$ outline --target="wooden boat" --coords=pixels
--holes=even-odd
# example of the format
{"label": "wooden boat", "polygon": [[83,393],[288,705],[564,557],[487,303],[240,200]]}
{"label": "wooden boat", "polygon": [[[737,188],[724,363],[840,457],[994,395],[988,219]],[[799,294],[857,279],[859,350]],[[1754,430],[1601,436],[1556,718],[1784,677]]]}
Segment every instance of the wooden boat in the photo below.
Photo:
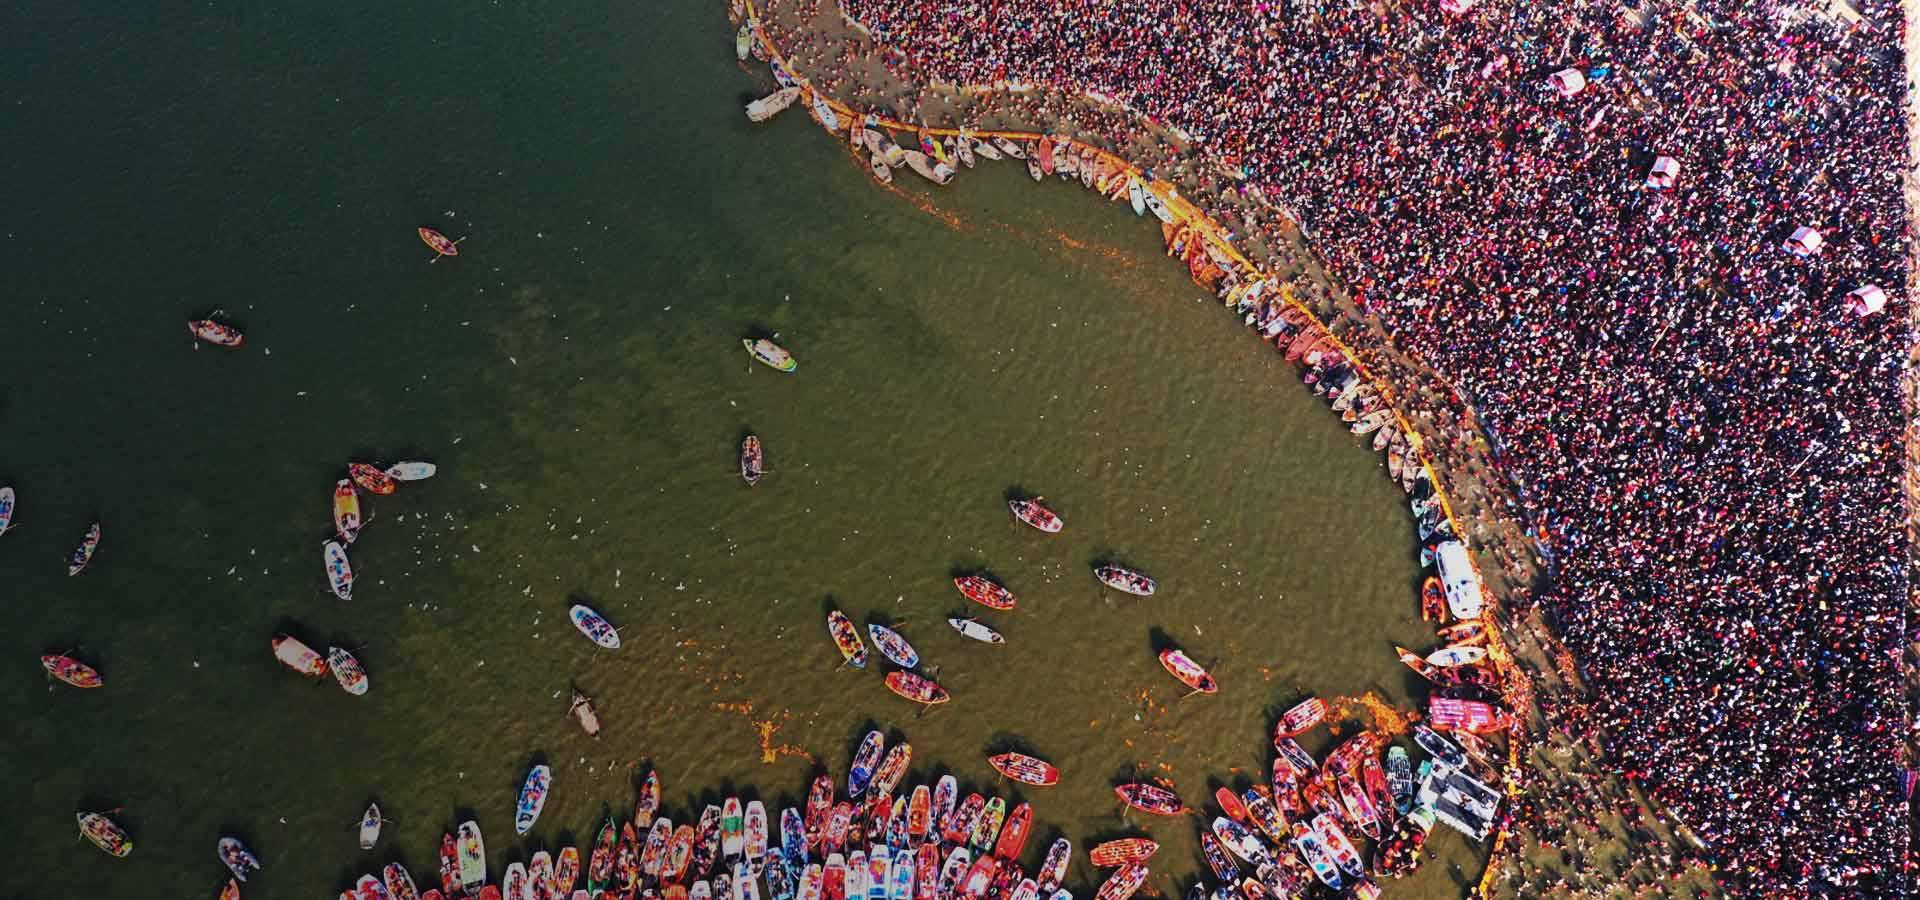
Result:
{"label": "wooden boat", "polygon": [[357,462],[348,464],[348,473],[354,484],[374,495],[391,495],[397,490],[397,482],[386,474],[385,470],[370,464]]}
{"label": "wooden boat", "polygon": [[390,900],[386,887],[380,878],[371,874],[361,876],[356,883],[355,892],[359,900]]}
{"label": "wooden boat", "polygon": [[750,486],[756,485],[764,473],[762,444],[756,435],[749,434],[743,440],[740,452],[740,470],[743,480]]}
{"label": "wooden boat", "polygon": [[351,600],[352,587],[354,576],[343,545],[336,541],[326,541],[323,546],[323,560],[330,587],[335,596],[344,601]]}
{"label": "wooden boat", "polygon": [[1391,410],[1383,408],[1367,414],[1354,423],[1350,430],[1357,435],[1367,435],[1389,423],[1393,419]]}
{"label": "wooden boat", "polygon": [[1032,500],[1009,500],[1008,505],[1012,513],[1018,520],[1046,533],[1058,533],[1062,530],[1064,522],[1058,515],[1040,503],[1039,497]]}
{"label": "wooden boat", "polygon": [[982,575],[976,574],[954,578],[954,583],[958,590],[968,599],[992,609],[1005,611],[1013,609],[1017,603],[1013,592]]}
{"label": "wooden boat", "polygon": [[1487,652],[1485,647],[1453,645],[1436,650],[1427,655],[1426,661],[1435,666],[1444,668],[1448,667],[1475,664],[1486,658]]}
{"label": "wooden boat", "polygon": [[1283,737],[1275,739],[1274,744],[1279,757],[1300,777],[1309,777],[1315,773],[1317,766],[1311,755],[1292,738]]}
{"label": "wooden boat", "polygon": [[1405,749],[1397,745],[1389,748],[1385,764],[1387,781],[1396,811],[1404,816],[1412,810],[1415,786],[1410,758]]}
{"label": "wooden boat", "polygon": [[844,613],[836,609],[827,613],[827,625],[830,636],[843,657],[843,665],[864,669],[867,659],[867,652],[856,628]]}
{"label": "wooden boat", "polygon": [[1159,848],[1158,842],[1145,838],[1125,838],[1104,842],[1090,849],[1090,861],[1096,868],[1111,868],[1145,860],[1153,855]]}
{"label": "wooden boat", "polygon": [[76,818],[81,835],[103,851],[114,857],[127,857],[133,850],[133,841],[124,829],[103,813],[76,813]]}
{"label": "wooden boat", "polygon": [[[845,861],[845,874],[842,880],[841,889],[846,900],[866,900],[869,874],[868,861],[864,850],[854,849],[847,853]],[[833,893],[830,887],[829,896]]]}
{"label": "wooden boat", "polygon": [[1131,863],[1119,868],[1097,889],[1095,900],[1129,900],[1145,880],[1148,874],[1148,868],[1142,863]]}
{"label": "wooden boat", "polygon": [[754,877],[759,877],[763,870],[765,858],[769,849],[770,835],[768,814],[763,802],[754,799],[746,805],[744,823],[744,858],[754,873]]}
{"label": "wooden boat", "polygon": [[1217,681],[1204,669],[1181,650],[1170,648],[1160,652],[1159,659],[1164,668],[1177,679],[1195,692],[1205,694],[1212,694],[1218,691]]}
{"label": "wooden boat", "polygon": [[969,839],[970,848],[978,858],[984,858],[990,855],[996,839],[1006,817],[1007,809],[1004,799],[997,797],[992,797],[987,800],[980,814],[975,820]]}
{"label": "wooden boat", "polygon": [[1342,818],[1358,826],[1362,833],[1371,839],[1378,840],[1381,819],[1379,810],[1361,787],[1360,783],[1347,772],[1341,771],[1334,776],[1335,791],[1345,815],[1335,818]]}
{"label": "wooden boat", "polygon": [[1026,167],[1031,179],[1037,182],[1043,179],[1044,175],[1043,171],[1039,163],[1034,159],[1030,158],[1026,160]]}
{"label": "wooden boat", "polygon": [[1058,890],[1063,882],[1071,863],[1072,853],[1072,842],[1064,837],[1059,837],[1052,841],[1039,868],[1035,873],[1036,887],[1038,893],[1051,896],[1054,891]]}
{"label": "wooden boat", "polygon": [[228,869],[232,874],[234,879],[240,882],[246,882],[249,871],[258,871],[261,866],[256,856],[237,838],[229,837],[221,837],[217,844],[217,857]]}
{"label": "wooden boat", "polygon": [[459,852],[455,836],[450,832],[443,832],[439,853],[439,872],[442,894],[451,897],[456,897],[463,892],[460,869]]}
{"label": "wooden boat", "polygon": [[1047,175],[1052,175],[1056,168],[1056,163],[1053,142],[1048,138],[1043,137],[1035,145],[1034,159],[1037,163],[1040,170]]}
{"label": "wooden boat", "polygon": [[551,787],[552,776],[550,766],[542,764],[532,767],[525,780],[519,796],[515,816],[515,834],[526,834],[537,821],[543,809]]}
{"label": "wooden boat", "polygon": [[952,900],[959,896],[957,892],[964,886],[964,879],[970,869],[971,854],[965,847],[957,846],[951,849],[940,868],[937,883],[936,897],[940,900]]}
{"label": "wooden boat", "polygon": [[359,826],[359,841],[362,851],[373,849],[378,840],[384,820],[377,803],[370,803],[364,813]]}
{"label": "wooden boat", "polygon": [[1333,890],[1340,891],[1344,880],[1327,847],[1317,834],[1303,822],[1296,822],[1291,825],[1292,842],[1299,855],[1310,867],[1316,878]]}
{"label": "wooden boat", "polygon": [[983,810],[986,802],[984,797],[977,793],[970,793],[945,820],[942,830],[942,839],[948,843],[965,844],[970,836],[976,820]]}
{"label": "wooden boat", "polygon": [[534,900],[552,900],[554,891],[553,884],[553,862],[549,852],[542,850],[534,853],[527,863],[528,876],[531,883]]}
{"label": "wooden boat", "polygon": [[1128,193],[1130,205],[1137,216],[1143,215],[1147,212],[1146,193],[1144,188],[1138,179],[1130,178],[1128,184]]}
{"label": "wooden boat", "polygon": [[992,628],[981,623],[974,619],[965,617],[948,617],[947,622],[963,636],[979,641],[992,644],[1004,643],[1004,637]]}
{"label": "wooden boat", "polygon": [[972,143],[964,137],[956,137],[951,142],[953,155],[966,167],[970,169],[975,167],[976,163]]}
{"label": "wooden boat", "polygon": [[534,900],[531,880],[524,864],[517,861],[509,864],[503,874],[502,889],[505,900]]}
{"label": "wooden boat", "polygon": [[972,152],[982,158],[993,161],[998,161],[1004,158],[1003,152],[992,143],[978,138],[967,137]]}
{"label": "wooden boat", "polygon": [[788,351],[769,339],[742,339],[742,344],[753,358],[772,368],[785,373],[791,373],[797,370],[797,361]]}
{"label": "wooden boat", "polygon": [[929,679],[904,671],[895,671],[886,676],[886,686],[899,696],[930,706],[948,702],[950,695],[945,689]]}
{"label": "wooden boat", "polygon": [[1315,697],[1310,697],[1286,711],[1275,725],[1275,738],[1292,738],[1309,730],[1325,719],[1328,709],[1324,701]]}
{"label": "wooden boat", "polygon": [[568,715],[576,719],[586,734],[592,737],[598,737],[601,729],[601,725],[591,698],[577,690],[573,690]]}
{"label": "wooden boat", "polygon": [[1228,817],[1238,822],[1245,823],[1249,821],[1248,814],[1238,796],[1228,787],[1223,786],[1216,789],[1214,798],[1221,809]]}
{"label": "wooden boat", "polygon": [[973,900],[987,896],[999,868],[999,860],[987,855],[977,855],[956,889],[955,897]]}
{"label": "wooden boat", "polygon": [[366,694],[370,686],[369,679],[359,661],[346,649],[338,647],[329,647],[326,666],[346,693],[357,696]]}
{"label": "wooden boat", "polygon": [[619,833],[611,817],[606,817],[603,821],[590,854],[586,871],[586,881],[589,894],[597,896],[610,884],[614,873],[615,849]]}
{"label": "wooden boat", "polygon": [[1231,819],[1222,816],[1212,819],[1211,830],[1225,848],[1256,869],[1272,863],[1271,855],[1258,838],[1245,826]]}
{"label": "wooden boat", "polygon": [[1114,792],[1125,805],[1152,814],[1169,816],[1185,814],[1187,810],[1174,792],[1143,782],[1117,785]]}
{"label": "wooden boat", "polygon": [[905,827],[907,836],[912,843],[918,843],[926,837],[932,825],[932,811],[931,792],[927,785],[921,784],[914,788],[906,805]]}
{"label": "wooden boat", "polygon": [[1512,718],[1506,711],[1483,702],[1432,696],[1428,702],[1429,721],[1434,728],[1462,731],[1473,733],[1486,733],[1504,730],[1512,724]]}
{"label": "wooden boat", "polygon": [[637,888],[641,878],[641,837],[633,824],[629,822],[620,826],[620,838],[614,851],[613,873],[610,890],[618,894],[625,894]]}
{"label": "wooden boat", "polygon": [[647,834],[638,858],[637,866],[641,876],[648,880],[657,879],[667,862],[669,849],[675,829],[674,823],[666,816],[658,816],[647,830]]}
{"label": "wooden boat", "polygon": [[418,900],[419,894],[410,874],[401,863],[393,862],[384,867],[382,874],[391,900]]}
{"label": "wooden boat", "polygon": [[884,185],[891,184],[893,179],[892,170],[881,153],[876,150],[871,153],[869,160],[870,170],[877,181]]}
{"label": "wooden boat", "polygon": [[987,762],[999,773],[1015,781],[1034,786],[1051,786],[1057,783],[1059,778],[1058,770],[1052,765],[1041,759],[1015,752],[1008,752],[988,757]]}
{"label": "wooden boat", "polygon": [[917,150],[906,150],[905,157],[908,167],[935,184],[944,185],[952,179],[954,171],[943,163],[933,161],[929,156]]}
{"label": "wooden boat", "polygon": [[42,655],[40,660],[44,669],[51,677],[69,685],[79,688],[99,688],[103,686],[103,680],[95,669],[70,656],[62,654]]}
{"label": "wooden boat", "polygon": [[1170,223],[1174,221],[1172,213],[1164,200],[1148,185],[1143,194],[1143,202],[1149,211],[1163,222]]}
{"label": "wooden boat", "polygon": [[1200,840],[1203,857],[1210,869],[1223,884],[1237,883],[1241,878],[1241,871],[1237,862],[1225,849],[1216,836],[1209,830],[1203,829],[1200,833]]}
{"label": "wooden boat", "polygon": [[888,749],[882,762],[877,766],[869,787],[870,791],[890,796],[904,776],[912,758],[912,744],[903,741]]}
{"label": "wooden boat", "polygon": [[1103,565],[1095,568],[1094,573],[1103,584],[1126,593],[1144,597],[1153,595],[1157,588],[1157,582],[1142,573],[1118,565]]}
{"label": "wooden boat", "polygon": [[1276,758],[1271,765],[1270,789],[1272,801],[1283,816],[1289,819],[1296,818],[1305,810],[1299,797],[1298,780],[1300,776],[1294,770],[1291,764],[1280,758]]}
{"label": "wooden boat", "polygon": [[836,853],[845,846],[854,817],[854,810],[851,802],[842,802],[835,804],[824,831],[823,846]]}
{"label": "wooden boat", "polygon": [[394,464],[385,469],[384,473],[388,478],[398,482],[403,482],[423,480],[433,477],[437,472],[437,466],[433,463],[422,461],[402,461]]}
{"label": "wooden boat", "polygon": [[12,525],[16,499],[16,493],[14,488],[10,486],[0,486],[0,534],[4,534]]}
{"label": "wooden boat", "polygon": [[816,91],[810,101],[810,108],[813,118],[826,130],[830,133],[840,131],[840,122],[838,113],[822,94]]}
{"label": "wooden boat", "polygon": [[1004,137],[995,136],[992,140],[993,145],[1008,157],[1018,160],[1028,159],[1028,154],[1020,144]]}
{"label": "wooden boat", "polygon": [[239,882],[235,879],[230,878],[223,886],[219,895],[219,900],[240,900],[240,891]]}
{"label": "wooden boat", "polygon": [[1008,813],[994,846],[993,855],[1010,862],[1016,862],[1020,857],[1031,828],[1033,812],[1030,804],[1024,802],[1019,804]]}
{"label": "wooden boat", "polygon": [[351,481],[347,479],[339,479],[336,484],[332,497],[332,513],[337,535],[344,544],[351,544],[356,540],[363,523],[357,493]]}
{"label": "wooden boat", "polygon": [[735,47],[737,61],[745,62],[751,52],[753,41],[752,28],[753,22],[749,20],[741,24],[735,35]]}
{"label": "wooden boat", "polygon": [[797,86],[782,88],[766,96],[748,103],[745,108],[747,118],[754,123],[763,122],[789,107],[800,97],[802,90]]}
{"label": "wooden boat", "polygon": [[617,630],[603,617],[594,610],[583,604],[574,604],[569,611],[570,619],[578,630],[599,646],[615,651],[621,647],[621,640]]}
{"label": "wooden boat", "polygon": [[674,829],[667,842],[664,860],[661,865],[660,879],[665,882],[678,882],[684,877],[692,861],[697,835],[693,825],[681,824]]}
{"label": "wooden boat", "polygon": [[721,828],[723,858],[731,861],[742,858],[745,846],[744,809],[737,796],[728,796],[722,801]]}
{"label": "wooden boat", "polygon": [[457,256],[459,252],[457,244],[466,239],[451,240],[433,228],[419,227],[417,233],[424,243],[434,250],[436,256],[429,262],[437,262],[438,258]]}
{"label": "wooden boat", "polygon": [[874,644],[888,660],[905,668],[911,668],[918,664],[919,658],[917,652],[899,633],[888,627],[877,624],[870,624],[867,629]]}
{"label": "wooden boat", "polygon": [[884,734],[877,729],[869,731],[863,738],[852,758],[849,771],[847,790],[849,798],[858,798],[864,793],[881,759],[884,745]]}
{"label": "wooden boat", "polygon": [[238,329],[211,319],[187,321],[187,331],[197,340],[223,347],[238,348],[244,343],[244,336]]}
{"label": "wooden boat", "polygon": [[650,769],[636,791],[633,820],[638,828],[649,828],[653,819],[660,808],[662,800],[659,774],[657,769]]}
{"label": "wooden boat", "polygon": [[1462,621],[1437,629],[1436,634],[1441,638],[1452,642],[1457,645],[1468,645],[1484,643],[1487,639],[1485,623],[1477,618]]}
{"label": "wooden boat", "polygon": [[73,552],[70,557],[68,569],[69,576],[75,575],[86,568],[97,550],[102,534],[101,523],[93,522],[84,535],[81,543]]}
{"label": "wooden boat", "polygon": [[1430,622],[1445,622],[1448,616],[1443,587],[1440,579],[1436,576],[1427,576],[1423,582],[1421,589],[1421,607],[1423,620]]}
{"label": "wooden boat", "polygon": [[471,892],[481,887],[486,882],[486,868],[484,844],[480,828],[475,821],[469,820],[460,824],[456,829],[458,846],[460,879],[465,890]]}
{"label": "wooden boat", "polygon": [[1363,862],[1334,817],[1325,813],[1313,819],[1313,829],[1342,875],[1349,879],[1357,880],[1363,877],[1365,870]]}

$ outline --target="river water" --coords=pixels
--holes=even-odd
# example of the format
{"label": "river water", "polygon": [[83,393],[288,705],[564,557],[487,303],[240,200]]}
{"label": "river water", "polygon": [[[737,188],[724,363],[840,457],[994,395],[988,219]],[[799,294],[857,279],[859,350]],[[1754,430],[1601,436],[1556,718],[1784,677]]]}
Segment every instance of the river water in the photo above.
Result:
{"label": "river water", "polygon": [[[1265,776],[1273,714],[1308,693],[1415,702],[1418,687],[1390,650],[1430,640],[1417,615],[1415,541],[1400,492],[1290,370],[1162,258],[1156,228],[1085,192],[989,163],[940,190],[916,181],[886,192],[797,110],[755,127],[739,111],[761,81],[737,68],[719,4],[527,5],[138,4],[113,10],[31,0],[2,14],[9,184],[0,252],[11,375],[0,389],[0,482],[19,489],[18,529],[0,538],[8,615],[0,703],[11,726],[0,783],[10,803],[0,895],[67,894],[213,896],[225,875],[212,856],[217,836],[238,833],[267,861],[247,897],[329,897],[375,864],[398,858],[431,883],[440,831],[475,815],[488,835],[492,867],[586,838],[604,805],[628,806],[636,774],[657,765],[676,821],[725,789],[791,804],[818,762],[840,776],[861,733],[880,726],[915,745],[910,784],[953,771],[968,789],[992,789],[987,753],[1020,746],[1060,766],[1060,786],[1015,792],[1036,804],[1035,855],[1056,832],[1086,843],[1138,829],[1164,843],[1150,888],[1172,895],[1200,870],[1191,820],[1122,821],[1110,785],[1139,775],[1169,779],[1197,807],[1219,780]],[[360,580],[351,604],[326,594],[319,557],[332,481],[349,459],[433,459],[441,476],[367,502],[375,517],[351,552]],[[858,620],[900,623],[955,700],[928,714],[886,692],[877,670],[841,670],[822,623],[829,604]],[[358,649],[373,687],[359,699],[279,668],[268,643],[279,632]],[[971,609],[1008,636],[999,648],[964,641],[941,621],[964,608],[951,574],[984,566],[1021,595],[1013,614]],[[1474,852],[1443,828],[1432,843],[1443,858],[1389,889],[1397,897],[1456,893],[1479,872]],[[532,760],[554,765],[556,790],[529,841],[510,840],[514,792]],[[131,858],[112,860],[74,838],[73,812],[114,807],[137,841]],[[71,649],[103,671],[103,691],[46,690],[33,657]],[[1153,657],[1169,641],[1214,668],[1222,693],[1188,699]],[[243,351],[191,350],[181,322],[218,307],[249,334]],[[1088,565],[1111,558],[1158,577],[1161,593],[1143,601],[1099,588]],[[1045,495],[1069,523],[1054,537],[1012,523],[1003,501],[1014,490]],[[565,620],[577,599],[623,626],[624,649],[599,651]],[[738,338],[775,331],[801,362],[792,377],[750,363]],[[569,683],[596,695],[607,731],[590,741],[564,716]],[[763,436],[770,475],[748,490],[734,468],[745,431]],[[93,568],[68,579],[63,557],[95,517],[106,532]],[[374,853],[357,850],[353,824],[370,797],[394,820]],[[430,264],[416,225],[467,237],[459,257]],[[1098,884],[1081,851],[1067,884],[1084,897]]]}

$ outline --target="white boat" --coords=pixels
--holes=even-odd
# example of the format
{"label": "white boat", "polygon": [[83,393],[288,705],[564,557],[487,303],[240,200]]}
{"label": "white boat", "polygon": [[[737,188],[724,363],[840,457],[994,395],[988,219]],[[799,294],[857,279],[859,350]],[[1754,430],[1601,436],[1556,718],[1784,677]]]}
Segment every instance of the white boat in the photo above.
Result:
{"label": "white boat", "polygon": [[837,132],[840,128],[838,115],[820,94],[816,92],[813,97],[811,106],[815,117],[824,128],[830,132]]}
{"label": "white boat", "polygon": [[544,764],[534,766],[530,771],[523,785],[516,808],[515,821],[516,834],[526,834],[537,821],[543,809],[551,788],[552,777],[550,767]]}
{"label": "white boat", "polygon": [[1130,177],[1128,189],[1131,206],[1136,215],[1144,215],[1147,210],[1145,198],[1147,194],[1138,179]]}
{"label": "white boat", "polygon": [[230,871],[236,880],[244,883],[247,879],[249,871],[258,871],[261,867],[259,861],[237,838],[223,837],[218,842],[217,857]]}
{"label": "white boat", "polygon": [[0,534],[4,534],[11,526],[15,502],[15,489],[9,486],[0,487]]}
{"label": "white boat", "polygon": [[993,145],[1009,157],[1018,160],[1023,160],[1027,158],[1025,150],[1017,143],[1003,137],[995,137],[992,141]]}
{"label": "white boat", "polygon": [[947,621],[957,631],[963,636],[979,641],[992,644],[1004,643],[1004,637],[992,628],[971,618],[957,617],[949,617]]}
{"label": "white boat", "polygon": [[359,841],[362,850],[372,850],[376,844],[384,821],[377,803],[371,803],[364,813],[359,828]]}
{"label": "white boat", "polygon": [[1169,224],[1173,224],[1174,219],[1166,204],[1157,194],[1150,190],[1143,189],[1142,202],[1156,217]]}
{"label": "white boat", "polygon": [[1391,421],[1392,415],[1390,410],[1382,408],[1372,411],[1361,417],[1353,424],[1351,431],[1358,435],[1365,435],[1377,430]]}
{"label": "white boat", "polygon": [[791,106],[793,102],[799,98],[802,90],[798,87],[787,87],[751,102],[745,107],[747,116],[751,122],[764,122]]}
{"label": "white boat", "polygon": [[334,594],[341,600],[351,600],[352,587],[354,576],[343,546],[339,541],[326,541],[323,548],[324,563],[330,586]]}
{"label": "white boat", "polygon": [[437,472],[437,466],[432,463],[420,461],[398,462],[384,470],[388,477],[396,481],[414,481],[427,479],[433,477]]}
{"label": "white boat", "polygon": [[881,154],[876,151],[870,156],[870,168],[874,177],[883,185],[891,184],[893,178],[892,171]]}
{"label": "white boat", "polygon": [[577,629],[597,644],[607,649],[616,650],[620,648],[621,642],[617,629],[595,611],[583,604],[575,604],[570,609],[570,617]]}
{"label": "white boat", "polygon": [[1486,658],[1487,650],[1482,646],[1448,646],[1430,653],[1426,658],[1427,662],[1438,667],[1450,667],[1475,664]]}
{"label": "white boat", "polygon": [[753,21],[749,20],[741,25],[736,34],[736,56],[738,61],[745,61],[751,51],[753,38],[752,31]]}
{"label": "white boat", "polygon": [[956,138],[951,141],[953,153],[966,168],[975,168],[976,162],[973,151],[969,141],[963,138]]}
{"label": "white boat", "polygon": [[972,152],[985,159],[996,161],[1003,159],[1003,154],[991,143],[975,138],[968,138]]}
{"label": "white boat", "polygon": [[[945,184],[952,176],[952,171],[943,164],[933,162],[926,154],[915,150],[907,150],[905,156],[908,166],[920,175],[937,184]],[[944,168],[946,175],[940,174]]]}
{"label": "white boat", "polygon": [[329,647],[327,656],[328,668],[342,688],[350,694],[357,696],[367,694],[370,684],[363,668],[356,658],[347,650],[337,647]]}

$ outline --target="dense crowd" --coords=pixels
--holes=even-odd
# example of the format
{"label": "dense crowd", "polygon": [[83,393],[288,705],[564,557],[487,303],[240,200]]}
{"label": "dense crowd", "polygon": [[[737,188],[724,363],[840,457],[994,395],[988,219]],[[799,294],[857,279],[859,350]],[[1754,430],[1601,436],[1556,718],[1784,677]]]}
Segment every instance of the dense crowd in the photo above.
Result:
{"label": "dense crowd", "polygon": [[[1900,9],[1890,0],[1859,2],[1868,24],[1851,28],[1784,3],[1710,0],[1683,7],[1604,2],[1494,3],[1451,14],[1433,0],[1412,0],[1388,13],[1368,3],[1285,0],[844,0],[844,11],[909,60],[916,78],[964,84],[1022,81],[1065,93],[1096,91],[1182,132],[1296,214],[1331,273],[1409,350],[1432,364],[1470,396],[1532,502],[1555,567],[1543,596],[1598,691],[1580,726],[1606,736],[1611,756],[1698,832],[1733,882],[1766,891],[1883,893],[1898,889],[1906,847],[1898,764],[1904,705],[1900,677],[1907,544],[1903,524],[1900,370],[1908,332],[1900,169],[1905,159]],[[1847,312],[1847,293],[1872,283],[1894,298],[1874,316]],[[1644,183],[1658,156],[1678,161],[1676,185],[1660,191]],[[1803,257],[1783,244],[1802,225],[1820,232],[1825,247]],[[1569,68],[1589,83],[1567,97],[1548,78]]]}

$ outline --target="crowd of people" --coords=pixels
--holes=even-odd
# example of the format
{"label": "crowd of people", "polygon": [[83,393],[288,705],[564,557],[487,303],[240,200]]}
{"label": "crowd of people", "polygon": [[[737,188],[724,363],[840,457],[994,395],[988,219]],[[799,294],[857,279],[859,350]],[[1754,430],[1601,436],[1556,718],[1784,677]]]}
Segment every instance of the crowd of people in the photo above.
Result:
{"label": "crowd of people", "polygon": [[[1908,336],[1902,166],[1906,154],[1900,8],[1890,0],[1855,0],[1865,20],[1852,24],[1784,2],[1609,3],[1311,2],[1300,0],[843,0],[843,11],[895,53],[901,75],[918,83],[1025,83],[1072,96],[1091,91],[1177,130],[1295,215],[1329,273],[1410,352],[1436,368],[1470,399],[1528,499],[1554,568],[1542,595],[1597,693],[1578,724],[1708,843],[1725,879],[1763,892],[1884,893],[1903,883],[1907,855],[1901,763],[1907,540],[1904,528],[1901,372]],[[1892,298],[1867,316],[1848,310],[1848,293],[1872,284]],[[1678,164],[1670,188],[1646,184],[1659,157]]]}

